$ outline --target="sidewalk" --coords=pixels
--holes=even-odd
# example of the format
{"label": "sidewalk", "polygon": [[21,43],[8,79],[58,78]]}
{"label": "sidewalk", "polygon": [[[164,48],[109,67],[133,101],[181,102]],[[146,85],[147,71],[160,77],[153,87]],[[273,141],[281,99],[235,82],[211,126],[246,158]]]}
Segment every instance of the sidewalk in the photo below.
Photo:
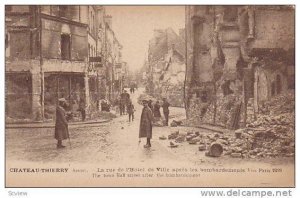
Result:
{"label": "sidewalk", "polygon": [[[5,127],[6,129],[11,128],[54,128],[55,126],[55,122],[33,122],[29,123],[5,123]],[[83,125],[98,124],[110,122],[113,119],[99,119],[95,120],[91,120],[82,122],[83,121],[73,122],[69,122],[68,124],[71,128],[72,126],[74,127]]]}

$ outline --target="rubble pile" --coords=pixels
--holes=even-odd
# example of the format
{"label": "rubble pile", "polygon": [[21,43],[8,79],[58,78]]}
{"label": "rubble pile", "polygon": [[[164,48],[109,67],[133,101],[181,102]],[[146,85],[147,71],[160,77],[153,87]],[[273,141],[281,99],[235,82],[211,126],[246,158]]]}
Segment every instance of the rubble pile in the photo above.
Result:
{"label": "rubble pile", "polygon": [[287,113],[294,113],[295,111],[295,93],[294,91],[290,91],[283,94],[277,96],[273,98],[269,101],[265,102],[260,109],[260,113],[266,115],[277,115]]}
{"label": "rubble pile", "polygon": [[168,140],[174,141],[179,144],[186,142],[190,145],[198,145],[198,151],[206,151],[205,156],[218,157],[223,154],[235,158],[246,158],[279,157],[283,156],[288,157],[293,157],[295,154],[295,102],[293,93],[289,93],[284,95],[280,95],[265,103],[262,112],[257,117],[256,121],[247,124],[245,128],[236,130],[232,133],[208,133],[192,132],[180,133],[179,130],[172,133],[168,136]]}

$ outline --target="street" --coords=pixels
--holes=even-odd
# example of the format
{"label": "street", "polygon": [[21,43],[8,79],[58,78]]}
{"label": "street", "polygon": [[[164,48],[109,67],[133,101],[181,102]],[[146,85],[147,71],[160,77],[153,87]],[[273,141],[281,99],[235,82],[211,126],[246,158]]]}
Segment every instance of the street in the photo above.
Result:
{"label": "street", "polygon": [[[54,128],[28,128],[6,129],[6,159],[9,161],[27,161],[41,163],[81,163],[108,164],[117,163],[122,164],[131,163],[135,164],[144,163],[151,165],[158,164],[160,165],[174,163],[181,163],[193,165],[215,165],[220,166],[234,163],[239,164],[247,162],[253,163],[284,164],[293,165],[293,158],[286,158],[240,159],[230,158],[227,156],[222,156],[218,158],[206,157],[203,152],[199,151],[197,145],[190,145],[186,142],[181,143],[178,148],[169,148],[169,140],[159,140],[159,136],[164,135],[167,137],[171,132],[178,131],[182,132],[193,131],[199,131],[204,134],[208,134],[213,133],[207,130],[188,127],[154,127],[153,132],[152,147],[149,149],[144,149],[145,139],[141,139],[141,143],[139,143],[138,132],[139,134],[139,124],[142,106],[137,103],[137,98],[144,90],[141,88],[130,96],[136,109],[134,122],[129,123],[127,115],[120,116],[107,123],[83,125],[79,125],[70,128],[70,141],[64,140],[65,149],[57,149],[54,137]],[[185,113],[184,108],[179,108],[171,107],[170,112],[171,122],[173,118],[185,118]]]}

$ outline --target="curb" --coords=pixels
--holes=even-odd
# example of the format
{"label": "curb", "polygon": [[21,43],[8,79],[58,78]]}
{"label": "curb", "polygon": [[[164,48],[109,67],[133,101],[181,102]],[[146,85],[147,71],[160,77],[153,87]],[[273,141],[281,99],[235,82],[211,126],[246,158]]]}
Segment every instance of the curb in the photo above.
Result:
{"label": "curb", "polygon": [[[45,123],[35,124],[30,123],[26,124],[7,124],[5,125],[5,129],[23,128],[53,128],[55,127],[55,123]],[[108,120],[95,121],[85,122],[81,122],[75,123],[77,122],[71,123],[69,123],[68,126],[71,127],[83,125],[98,124],[107,123],[111,121],[113,119],[106,119]]]}

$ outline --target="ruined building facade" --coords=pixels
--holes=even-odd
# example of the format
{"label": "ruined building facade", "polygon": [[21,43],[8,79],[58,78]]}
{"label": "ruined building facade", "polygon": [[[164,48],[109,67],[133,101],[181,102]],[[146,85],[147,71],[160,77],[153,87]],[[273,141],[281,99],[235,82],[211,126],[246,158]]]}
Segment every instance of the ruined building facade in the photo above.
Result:
{"label": "ruined building facade", "polygon": [[224,126],[231,129],[235,129],[241,127],[251,120],[255,119],[256,114],[259,112],[265,101],[269,100],[273,97],[294,88],[295,72],[294,52],[295,32],[294,27],[295,11],[293,7],[289,6],[186,6],[186,15],[187,53],[186,98],[187,117],[191,124],[204,123]]}
{"label": "ruined building facade", "polygon": [[147,66],[148,66],[148,87],[147,91],[153,96],[158,99],[161,99],[161,97],[166,97],[172,106],[184,107],[184,92],[183,87],[185,76],[185,44],[184,39],[182,35],[180,36],[175,33],[173,29],[169,28],[166,29],[158,29],[154,30],[154,36],[149,42]]}
{"label": "ruined building facade", "polygon": [[[79,108],[84,108],[88,115],[99,109],[99,100],[103,98],[107,98],[106,90],[101,88],[106,86],[111,79],[107,77],[106,72],[114,66],[109,64],[106,60],[106,32],[107,23],[104,6],[86,6],[78,5],[74,6],[56,5],[35,6],[31,5],[25,6],[5,6],[5,47],[6,57],[5,61],[6,81],[6,118],[37,120],[44,120],[53,119],[58,98],[65,97],[70,105],[70,110],[76,113]],[[121,54],[119,46],[114,53]]]}

